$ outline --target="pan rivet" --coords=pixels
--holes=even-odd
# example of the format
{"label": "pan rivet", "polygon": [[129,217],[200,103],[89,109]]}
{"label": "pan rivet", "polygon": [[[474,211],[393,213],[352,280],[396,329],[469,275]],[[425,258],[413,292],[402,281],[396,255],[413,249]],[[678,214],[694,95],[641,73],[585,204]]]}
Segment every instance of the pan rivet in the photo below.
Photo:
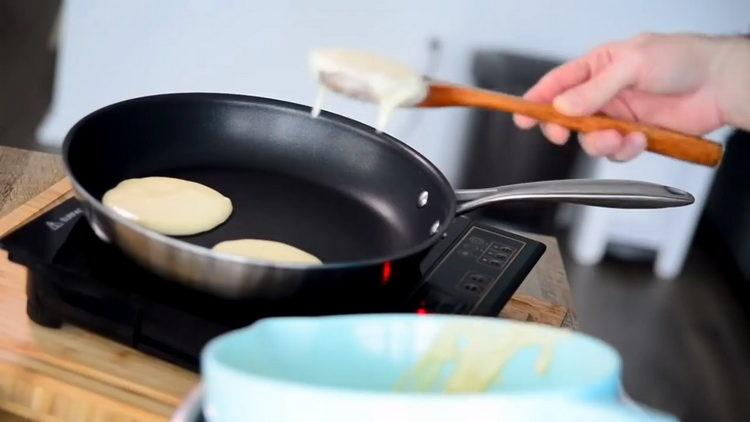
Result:
{"label": "pan rivet", "polygon": [[417,202],[418,209],[424,207],[427,203],[428,202],[429,194],[427,191],[422,191],[419,196]]}
{"label": "pan rivet", "polygon": [[441,221],[437,220],[432,225],[430,229],[430,235],[432,235],[436,234],[440,226],[440,222]]}

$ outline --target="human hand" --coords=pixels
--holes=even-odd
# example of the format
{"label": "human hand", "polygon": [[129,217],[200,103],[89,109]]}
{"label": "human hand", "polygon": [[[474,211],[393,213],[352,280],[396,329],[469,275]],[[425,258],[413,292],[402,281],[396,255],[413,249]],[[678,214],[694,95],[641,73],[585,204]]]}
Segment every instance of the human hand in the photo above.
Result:
{"label": "human hand", "polygon": [[[701,136],[728,123],[727,112],[722,108],[731,98],[729,79],[733,79],[723,67],[732,53],[727,44],[736,49],[736,43],[728,43],[725,38],[690,35],[663,35],[645,34],[625,41],[610,43],[597,48],[584,56],[562,65],[551,71],[525,94],[524,98],[531,101],[551,103],[561,113],[574,116],[590,115],[599,112],[615,118],[639,122]],[[623,136],[614,129],[580,134],[579,139],[584,150],[592,156],[604,156],[617,161],[631,160],[646,148],[646,138],[642,133],[634,132]],[[561,145],[567,142],[570,131],[556,124],[541,123],[543,134],[552,142]],[[525,116],[513,115],[516,125],[525,129],[533,127],[537,121]],[[750,74],[750,61],[747,61],[745,70]]]}

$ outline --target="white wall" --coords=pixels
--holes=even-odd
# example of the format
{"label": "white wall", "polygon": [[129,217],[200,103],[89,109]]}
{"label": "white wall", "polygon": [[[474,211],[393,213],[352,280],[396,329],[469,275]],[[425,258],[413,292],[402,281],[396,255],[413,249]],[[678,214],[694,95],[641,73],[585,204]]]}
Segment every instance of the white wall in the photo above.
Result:
{"label": "white wall", "polygon": [[[647,31],[697,31],[711,33],[738,33],[750,29],[750,0],[647,1],[573,1],[547,0],[504,1],[491,0],[411,1],[394,0],[362,1],[341,0],[319,1],[289,0],[278,1],[138,0],[121,1],[67,0],[64,5],[53,105],[38,134],[43,144],[59,144],[72,123],[92,110],[118,100],[155,93],[189,91],[219,91],[273,97],[310,105],[315,90],[307,68],[307,51],[322,46],[354,47],[386,54],[423,71],[428,60],[428,38],[437,36],[444,46],[435,77],[462,83],[470,82],[470,61],[473,51],[479,47],[517,50],[563,58],[580,54],[598,43]],[[466,110],[416,110],[399,114],[387,131],[417,148],[437,164],[452,180],[457,174],[457,163],[461,153]],[[374,120],[373,108],[344,99],[335,99],[325,108],[371,124]]]}

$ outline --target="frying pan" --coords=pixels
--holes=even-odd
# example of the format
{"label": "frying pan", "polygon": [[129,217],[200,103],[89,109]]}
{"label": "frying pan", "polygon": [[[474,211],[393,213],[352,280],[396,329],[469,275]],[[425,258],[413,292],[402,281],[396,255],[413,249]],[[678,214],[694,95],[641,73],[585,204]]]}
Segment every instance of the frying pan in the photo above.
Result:
{"label": "frying pan", "polygon": [[[145,268],[168,279],[223,296],[242,298],[278,299],[302,294],[359,289],[379,289],[387,285],[417,283],[419,261],[439,239],[455,216],[485,205],[512,200],[543,200],[628,208],[651,208],[681,206],[694,202],[690,193],[654,184],[624,181],[573,180],[536,183],[456,192],[435,166],[407,145],[358,122],[327,112],[313,119],[309,107],[271,99],[223,94],[189,93],[144,97],[113,104],[84,117],[67,134],[63,147],[64,163],[87,218],[98,237],[113,244]],[[165,236],[140,226],[101,205],[102,194],[124,179],[156,175],[182,178],[209,185],[231,199],[235,210],[226,223],[206,233],[178,238]],[[218,242],[241,238],[260,238],[285,242],[311,252],[323,261],[323,265],[280,264],[215,253],[209,249]]]}

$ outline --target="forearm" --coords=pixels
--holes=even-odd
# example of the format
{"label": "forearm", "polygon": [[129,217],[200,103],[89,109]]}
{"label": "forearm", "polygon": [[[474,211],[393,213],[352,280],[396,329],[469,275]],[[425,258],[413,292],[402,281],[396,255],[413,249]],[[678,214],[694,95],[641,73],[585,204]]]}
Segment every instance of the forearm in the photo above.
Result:
{"label": "forearm", "polygon": [[714,82],[716,89],[716,99],[724,122],[729,125],[746,130],[750,130],[750,38],[736,37],[719,38],[720,47],[717,59],[715,62],[716,66],[714,73]]}

